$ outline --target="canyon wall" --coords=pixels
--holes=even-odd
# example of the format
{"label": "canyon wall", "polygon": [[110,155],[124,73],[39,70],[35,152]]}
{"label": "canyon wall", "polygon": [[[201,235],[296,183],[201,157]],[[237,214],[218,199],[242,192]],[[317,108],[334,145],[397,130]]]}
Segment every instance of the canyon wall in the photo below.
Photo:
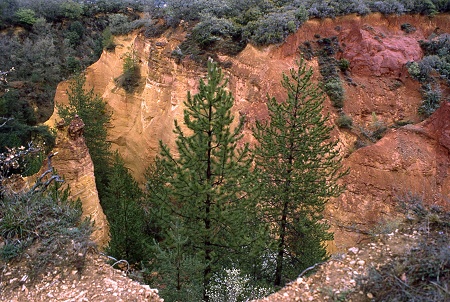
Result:
{"label": "canyon wall", "polygon": [[[378,223],[391,219],[395,214],[394,206],[396,197],[409,192],[419,193],[428,202],[448,206],[449,183],[448,146],[448,124],[450,112],[447,105],[425,122],[421,123],[416,111],[421,100],[419,84],[408,76],[404,63],[420,59],[423,55],[418,41],[437,33],[450,31],[450,16],[442,15],[431,18],[420,16],[398,16],[384,17],[378,13],[367,16],[347,16],[340,18],[308,21],[283,44],[260,48],[249,45],[235,58],[219,54],[219,59],[229,80],[229,88],[235,98],[234,115],[245,116],[244,140],[252,142],[250,127],[255,120],[267,117],[266,99],[268,94],[281,100],[285,97],[280,82],[282,73],[295,66],[295,62],[300,56],[299,46],[318,37],[337,37],[341,48],[337,56],[350,62],[349,79],[342,80],[346,94],[343,111],[353,119],[354,127],[368,127],[376,119],[390,126],[397,121],[408,121],[413,124],[389,130],[382,139],[373,145],[358,149],[353,146],[358,137],[350,131],[336,129],[333,135],[341,141],[340,148],[345,157],[344,165],[350,168],[350,174],[343,180],[348,189],[341,197],[331,202],[327,211],[335,232],[336,249],[341,249],[359,240],[360,234],[353,231],[359,228],[365,232]],[[87,84],[103,97],[113,115],[109,135],[113,148],[119,150],[129,168],[138,181],[143,182],[145,170],[158,152],[158,140],[174,147],[173,123],[174,119],[181,121],[183,117],[183,102],[186,98],[187,91],[196,92],[199,78],[205,75],[204,68],[189,58],[177,62],[171,55],[187,34],[185,26],[166,31],[160,38],[148,39],[137,33],[115,38],[117,46],[114,52],[104,52],[100,60],[86,70]],[[124,55],[131,50],[135,50],[139,60],[141,80],[134,93],[128,93],[116,85],[116,79],[121,75]],[[67,102],[67,83],[60,83],[55,98],[56,103],[63,104]],[[327,99],[324,110],[329,113],[333,122],[339,114]],[[316,81],[320,78],[317,59],[313,59],[307,62],[314,69]],[[417,30],[407,34],[399,28],[404,22],[413,25]],[[53,125],[58,118],[56,111],[48,123]]]}

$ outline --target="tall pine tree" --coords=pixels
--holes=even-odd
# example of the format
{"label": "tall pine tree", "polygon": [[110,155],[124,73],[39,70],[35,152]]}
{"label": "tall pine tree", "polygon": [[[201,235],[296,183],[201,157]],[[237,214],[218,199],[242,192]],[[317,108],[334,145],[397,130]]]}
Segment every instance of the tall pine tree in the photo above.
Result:
{"label": "tall pine tree", "polygon": [[270,119],[266,122],[257,122],[254,131],[254,136],[259,143],[255,151],[257,167],[261,174],[262,191],[260,202],[267,220],[271,225],[271,240],[274,249],[275,261],[274,285],[278,286],[297,276],[300,271],[311,265],[324,260],[327,255],[324,242],[333,238],[333,234],[328,231],[329,227],[323,220],[323,213],[326,203],[330,197],[338,196],[343,189],[336,183],[346,172],[341,172],[341,161],[335,140],[330,139],[331,128],[328,117],[322,115],[324,97],[322,91],[312,83],[312,70],[306,67],[303,58],[298,64],[298,69],[291,69],[289,76],[283,74],[282,84],[288,94],[285,102],[279,102],[274,98],[269,98],[267,103]]}
{"label": "tall pine tree", "polygon": [[[184,123],[188,130],[186,135],[179,124],[175,121],[177,156],[173,155],[166,145],[160,144],[161,152],[156,164],[160,167],[159,180],[149,183],[150,197],[155,216],[159,221],[163,237],[169,237],[168,231],[174,224],[182,228],[177,230],[177,237],[188,239],[184,245],[185,251],[191,260],[193,256],[202,264],[198,272],[202,280],[202,300],[210,301],[206,291],[212,275],[225,265],[242,256],[256,235],[251,233],[251,225],[255,223],[255,207],[248,193],[252,182],[250,171],[252,158],[249,154],[248,144],[238,148],[238,143],[241,138],[242,122],[236,128],[232,127],[233,117],[231,111],[234,100],[231,94],[226,91],[227,82],[216,63],[208,62],[207,82],[201,79],[198,94],[193,96],[189,93],[185,102]],[[159,244],[164,247],[164,239]]]}

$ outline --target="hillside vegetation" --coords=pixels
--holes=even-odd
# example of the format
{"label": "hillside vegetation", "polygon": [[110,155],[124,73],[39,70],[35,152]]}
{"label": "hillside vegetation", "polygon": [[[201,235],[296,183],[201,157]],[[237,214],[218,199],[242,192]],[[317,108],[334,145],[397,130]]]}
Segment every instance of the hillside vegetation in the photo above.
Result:
{"label": "hillside vegetation", "polygon": [[[243,301],[260,298],[283,287],[300,274],[329,259],[325,242],[334,239],[323,213],[329,201],[346,190],[339,181],[349,173],[342,165],[339,140],[333,136],[334,125],[358,137],[355,149],[376,143],[388,129],[374,112],[372,128],[356,127],[344,110],[345,92],[341,77],[352,83],[348,71],[352,62],[335,58],[340,46],[337,38],[316,36],[299,47],[300,56],[296,66],[281,76],[286,98],[267,97],[268,117],[249,129],[257,143],[255,147],[242,141],[246,115],[235,121],[231,110],[235,102],[227,87],[229,83],[217,61],[220,55],[237,56],[249,43],[258,48],[281,43],[311,18],[332,18],[349,14],[366,15],[376,11],[382,14],[422,14],[431,18],[450,9],[450,2],[441,0],[332,1],[208,0],[189,1],[175,0],[82,1],[68,0],[8,0],[0,3],[0,68],[1,74],[0,111],[0,254],[3,267],[41,251],[42,262],[27,261],[30,276],[64,264],[51,259],[64,257],[81,272],[87,251],[94,248],[87,238],[92,230],[90,224],[80,220],[80,209],[55,187],[51,192],[36,194],[10,192],[5,185],[11,177],[34,174],[54,144],[54,130],[41,125],[52,113],[56,85],[69,78],[69,105],[57,107],[66,125],[75,114],[81,117],[86,125],[84,136],[93,161],[99,197],[110,224],[110,243],[104,252],[116,259],[123,259],[135,279],[161,288],[161,295],[168,301]],[[113,53],[118,46],[116,36],[138,31],[143,37],[154,38],[182,26],[188,33],[170,55],[175,65],[189,59],[205,70],[208,75],[199,79],[198,92],[186,94],[182,120],[174,120],[175,149],[160,141],[158,154],[153,162],[143,163],[148,167],[145,184],[137,184],[118,152],[112,152],[107,133],[114,118],[103,98],[85,87],[86,79],[83,71],[104,53]],[[414,214],[415,226],[424,227],[426,221],[433,237],[427,238],[411,253],[418,262],[405,258],[371,270],[369,275],[358,280],[360,289],[380,299],[431,301],[448,297],[448,236],[439,236],[448,233],[447,214],[441,207],[426,208],[419,199],[410,198],[404,215]],[[450,83],[450,35],[438,32],[419,43],[425,55],[420,61],[405,64],[410,76],[420,82],[423,102],[417,110],[423,119],[429,117],[448,97],[447,91]],[[131,48],[123,57],[123,74],[114,80],[117,87],[132,95],[141,84],[139,58]],[[317,57],[320,81],[316,86],[306,61]],[[331,100],[330,110],[337,112],[336,121],[324,112],[326,96]],[[75,252],[61,256],[56,249],[64,247],[63,252],[75,246]],[[385,282],[396,283],[401,278],[397,288],[385,289]],[[414,32],[414,26],[404,23],[403,32]],[[332,295],[338,301],[346,296]],[[421,291],[411,290],[417,283]],[[406,270],[410,264],[415,270]]]}

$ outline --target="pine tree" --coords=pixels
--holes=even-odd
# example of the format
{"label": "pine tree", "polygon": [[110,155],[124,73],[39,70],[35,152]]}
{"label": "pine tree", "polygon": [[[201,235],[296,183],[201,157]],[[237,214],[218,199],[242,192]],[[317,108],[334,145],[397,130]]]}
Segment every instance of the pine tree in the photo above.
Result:
{"label": "pine tree", "polygon": [[93,89],[85,91],[84,87],[86,80],[84,74],[78,74],[72,80],[67,91],[69,102],[68,106],[58,106],[59,116],[69,123],[76,114],[85,122],[84,135],[87,146],[93,162],[97,188],[99,192],[100,198],[104,195],[108,180],[109,161],[111,157],[110,144],[107,140],[107,127],[111,118],[111,113],[107,111],[106,104],[102,98],[94,93]]}
{"label": "pine tree", "polygon": [[108,218],[110,229],[109,253],[113,256],[119,259],[125,259],[131,263],[137,263],[148,257],[147,252],[148,243],[147,242],[147,237],[145,233],[144,212],[141,204],[143,193],[134,179],[126,167],[117,151],[114,155],[109,176],[109,185],[106,190],[106,194],[102,200],[102,205]]}
{"label": "pine tree", "polygon": [[198,93],[192,97],[189,91],[185,102],[184,123],[188,129],[186,135],[176,120],[175,122],[176,143],[178,156],[174,156],[166,145],[160,143],[161,152],[156,161],[160,169],[159,180],[149,183],[151,207],[154,211],[154,216],[158,218],[162,233],[179,220],[182,227],[178,232],[182,238],[188,238],[189,245],[185,247],[192,257],[199,259],[202,264],[201,271],[204,302],[209,300],[206,290],[213,273],[220,269],[223,263],[241,255],[254,238],[255,234],[251,234],[251,225],[255,223],[255,207],[248,191],[252,183],[250,168],[252,161],[248,146],[238,147],[238,143],[241,138],[242,121],[234,130],[232,126],[233,118],[231,111],[234,101],[231,93],[226,91],[227,82],[216,63],[208,62],[207,83],[201,78]]}
{"label": "pine tree", "polygon": [[323,211],[329,198],[340,194],[342,189],[336,182],[347,172],[341,172],[341,162],[336,141],[330,138],[331,128],[328,117],[322,115],[324,94],[312,81],[312,70],[307,68],[302,58],[298,65],[298,70],[291,69],[289,76],[283,74],[282,86],[287,90],[287,101],[279,102],[274,98],[268,98],[269,121],[257,122],[254,131],[254,136],[259,144],[255,151],[256,161],[263,190],[260,200],[267,221],[272,225],[271,236],[276,260],[274,278],[274,286],[282,285],[286,279],[292,279],[302,270],[311,265],[324,260],[327,256],[324,242],[333,238],[333,234],[328,232],[329,226],[323,219]]}

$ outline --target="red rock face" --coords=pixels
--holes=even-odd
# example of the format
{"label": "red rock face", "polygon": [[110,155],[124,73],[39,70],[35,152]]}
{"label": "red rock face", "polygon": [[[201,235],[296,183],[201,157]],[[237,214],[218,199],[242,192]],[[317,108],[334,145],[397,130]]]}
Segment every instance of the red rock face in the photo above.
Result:
{"label": "red rock face", "polygon": [[375,226],[390,228],[388,224],[394,220],[398,210],[396,201],[411,194],[419,196],[427,205],[437,205],[449,210],[450,206],[450,119],[450,103],[444,103],[441,108],[432,115],[429,120],[417,125],[408,125],[398,129],[392,130],[376,144],[357,150],[346,159],[345,165],[350,168],[350,174],[343,180],[347,187],[347,191],[328,208],[335,226],[341,226],[336,228],[336,242],[339,249],[351,244],[361,238],[358,234],[344,231],[353,228],[368,231],[373,230]]}
{"label": "red rock face", "polygon": [[[250,127],[256,120],[267,118],[267,94],[281,100],[286,96],[280,84],[282,73],[295,66],[295,62],[300,56],[299,47],[307,40],[316,40],[315,36],[326,37],[337,36],[342,50],[336,57],[349,59],[351,83],[342,78],[345,91],[344,112],[352,117],[355,128],[370,126],[374,118],[390,126],[400,119],[418,123],[417,109],[421,100],[418,83],[409,77],[404,64],[421,58],[422,53],[417,40],[426,39],[438,28],[443,32],[450,32],[450,17],[446,15],[437,16],[431,19],[423,16],[394,16],[387,18],[377,14],[363,17],[349,16],[334,19],[312,20],[305,23],[297,33],[288,37],[286,43],[259,49],[250,45],[236,57],[219,56],[220,61],[232,64],[224,71],[229,78],[229,88],[235,98],[234,115],[246,117],[247,124],[244,130],[245,141],[252,142]],[[168,32],[156,39],[147,39],[139,35],[116,37],[118,46],[114,53],[103,53],[101,59],[87,69],[87,85],[94,88],[108,103],[113,115],[109,137],[115,149],[119,150],[133,174],[140,181],[144,181],[144,171],[158,152],[158,141],[162,140],[170,146],[174,147],[173,124],[174,118],[182,122],[183,106],[187,91],[196,92],[199,79],[205,71],[187,58],[178,65],[170,55],[187,33],[182,27]],[[448,106],[444,106],[425,123],[389,130],[385,137],[373,145],[355,151],[353,146],[357,136],[347,131],[334,130],[334,134],[341,142],[342,153],[348,155],[344,163],[351,168],[351,173],[344,180],[348,190],[340,197],[329,204],[329,216],[336,232],[335,239],[338,249],[353,244],[359,239],[339,226],[369,229],[374,225],[395,215],[394,207],[396,196],[410,192],[420,194],[427,203],[444,204],[449,193],[448,162],[449,131],[448,126]],[[114,79],[122,74],[122,56],[133,47],[140,58],[142,83],[134,94],[128,94],[116,86]],[[55,98],[56,104],[68,101],[65,92],[67,84],[61,83]],[[325,109],[333,122],[339,114],[327,99]],[[399,29],[402,23],[408,23],[416,27],[416,31],[408,34]],[[320,79],[317,60],[313,59],[307,63],[313,68],[315,80]]]}

